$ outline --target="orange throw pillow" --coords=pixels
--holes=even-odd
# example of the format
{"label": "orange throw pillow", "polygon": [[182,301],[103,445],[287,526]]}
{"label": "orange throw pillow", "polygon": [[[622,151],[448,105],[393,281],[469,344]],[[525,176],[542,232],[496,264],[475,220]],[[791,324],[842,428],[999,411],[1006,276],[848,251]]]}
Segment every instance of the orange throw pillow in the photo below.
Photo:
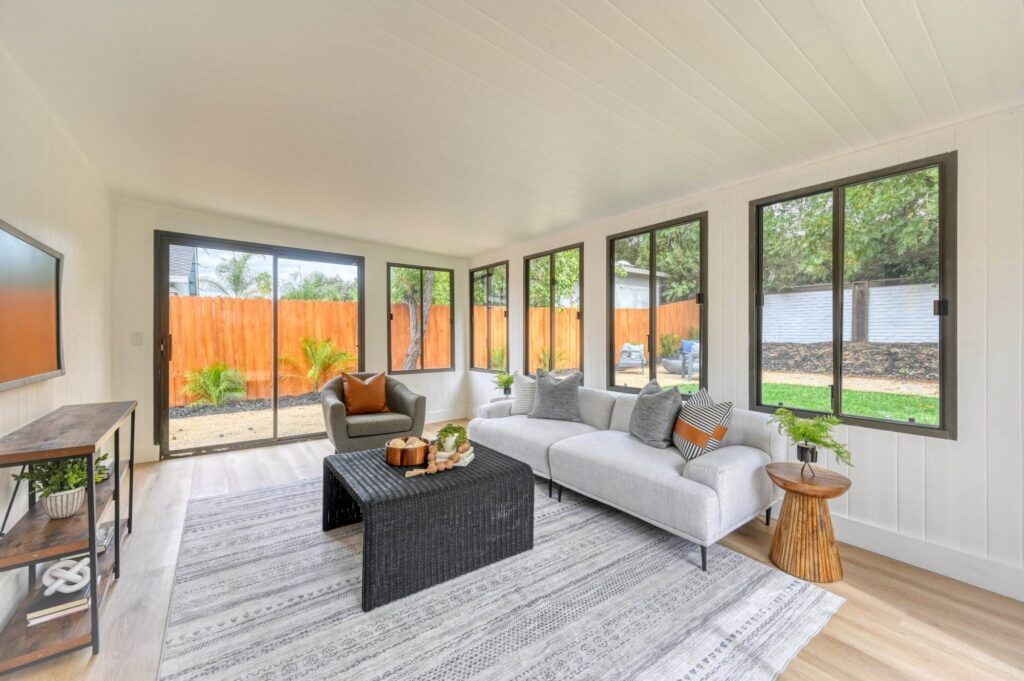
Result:
{"label": "orange throw pillow", "polygon": [[364,381],[353,375],[343,372],[343,389],[346,412],[350,415],[388,412],[385,389],[386,381],[384,372],[373,375]]}

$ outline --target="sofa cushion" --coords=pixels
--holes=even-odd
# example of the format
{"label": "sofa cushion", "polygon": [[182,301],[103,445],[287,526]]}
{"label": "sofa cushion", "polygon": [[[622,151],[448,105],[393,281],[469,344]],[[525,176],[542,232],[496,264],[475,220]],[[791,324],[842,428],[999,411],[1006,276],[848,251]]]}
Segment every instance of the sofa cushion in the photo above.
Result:
{"label": "sofa cushion", "polygon": [[662,449],[669,447],[672,443],[672,435],[673,427],[682,404],[682,399],[675,387],[664,391],[657,380],[652,380],[640,391],[630,419],[629,433],[647,445]]}
{"label": "sofa cushion", "polygon": [[719,525],[718,495],[710,488],[682,475],[687,463],[674,450],[649,447],[627,433],[618,431],[598,431],[568,438],[555,443],[550,448],[551,475],[554,480],[597,500],[607,503],[690,539],[700,542],[716,541]]}
{"label": "sofa cushion", "polygon": [[343,398],[348,415],[371,414],[381,413],[389,411],[386,401],[386,377],[383,372],[370,376],[364,380],[356,375],[343,372]]}
{"label": "sofa cushion", "polygon": [[349,437],[358,437],[403,432],[412,428],[413,420],[410,416],[394,412],[382,413],[348,415],[346,427]]}
{"label": "sofa cushion", "polygon": [[765,465],[771,461],[770,455],[760,449],[741,445],[722,446],[687,463],[682,476],[713,489],[719,500],[721,531],[725,533],[754,515],[760,513],[771,504],[773,486],[765,470]]}
{"label": "sofa cushion", "polygon": [[685,459],[692,460],[708,452],[715,450],[721,443],[727,433],[733,407],[732,403],[695,404],[692,400],[681,407],[672,434],[672,440]]}
{"label": "sofa cushion", "polygon": [[609,391],[582,387],[579,391],[579,404],[581,417],[583,422],[600,430],[608,430],[612,413],[616,400],[615,394]]}
{"label": "sofa cushion", "polygon": [[528,464],[539,475],[550,478],[550,467],[548,457],[548,449],[554,443],[569,437],[595,431],[595,427],[582,423],[556,420],[534,419],[521,415],[515,415],[504,418],[495,418],[491,419],[477,418],[470,421],[469,432],[470,440]]}
{"label": "sofa cushion", "polygon": [[582,373],[577,372],[561,379],[539,368],[537,372],[536,387],[537,392],[533,407],[529,414],[529,418],[582,422],[579,403],[579,391],[583,378]]}
{"label": "sofa cushion", "polygon": [[534,378],[517,373],[514,374],[513,395],[511,410],[511,415],[527,415],[532,411],[536,395],[536,383]]}
{"label": "sofa cushion", "polygon": [[628,433],[631,419],[632,413],[637,401],[637,395],[625,393],[616,395],[609,426],[609,430],[619,431]]}

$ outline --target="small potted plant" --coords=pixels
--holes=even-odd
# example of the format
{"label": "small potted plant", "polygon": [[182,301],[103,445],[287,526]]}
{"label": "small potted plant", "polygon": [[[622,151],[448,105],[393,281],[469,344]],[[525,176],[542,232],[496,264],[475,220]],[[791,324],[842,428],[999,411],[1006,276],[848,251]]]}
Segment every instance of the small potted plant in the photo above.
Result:
{"label": "small potted plant", "polygon": [[800,418],[788,409],[780,408],[775,412],[770,421],[777,424],[779,432],[796,444],[798,460],[804,464],[800,471],[809,468],[813,477],[814,471],[810,464],[817,462],[817,448],[822,447],[832,450],[837,462],[852,466],[852,454],[845,446],[834,439],[833,427],[841,422],[834,415],[823,415],[808,419]]}
{"label": "small potted plant", "polygon": [[514,375],[506,372],[498,372],[494,378],[494,385],[502,390],[505,397],[507,397],[511,395],[512,386],[514,382]]}
{"label": "small potted plant", "polygon": [[458,450],[468,439],[468,434],[465,427],[457,424],[448,423],[439,430],[437,438],[439,449],[446,452],[453,452]]}
{"label": "small potted plant", "polygon": [[[69,517],[77,513],[84,501],[86,495],[87,461],[83,458],[69,458],[52,462],[31,465],[25,472],[12,476],[17,480],[28,482],[39,499],[47,515],[54,520]],[[104,455],[95,461],[96,467],[94,474],[97,483],[101,481],[101,469],[109,476],[109,470],[103,462],[108,458]]]}

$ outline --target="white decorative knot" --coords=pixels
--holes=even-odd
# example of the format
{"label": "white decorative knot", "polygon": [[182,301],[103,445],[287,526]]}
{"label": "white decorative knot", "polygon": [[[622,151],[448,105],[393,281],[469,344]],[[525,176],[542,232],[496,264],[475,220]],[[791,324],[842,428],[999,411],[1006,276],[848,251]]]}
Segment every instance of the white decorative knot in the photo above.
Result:
{"label": "white decorative knot", "polygon": [[60,560],[47,569],[41,578],[45,588],[44,595],[49,596],[56,592],[65,593],[73,593],[84,588],[89,581],[91,574],[89,564],[89,558],[85,557],[78,561],[67,559]]}

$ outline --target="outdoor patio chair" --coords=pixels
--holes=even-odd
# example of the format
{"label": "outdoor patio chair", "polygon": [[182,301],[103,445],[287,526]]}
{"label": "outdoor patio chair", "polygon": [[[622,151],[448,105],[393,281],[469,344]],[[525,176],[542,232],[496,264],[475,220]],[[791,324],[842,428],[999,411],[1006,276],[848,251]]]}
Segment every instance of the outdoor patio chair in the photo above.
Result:
{"label": "outdoor patio chair", "polygon": [[616,364],[616,370],[618,371],[630,368],[645,368],[647,363],[644,351],[644,346],[640,344],[625,343],[623,346]]}
{"label": "outdoor patio chair", "polygon": [[700,342],[691,340],[682,340],[680,347],[680,355],[682,359],[682,365],[683,374],[687,380],[691,380],[693,371],[700,372]]}

